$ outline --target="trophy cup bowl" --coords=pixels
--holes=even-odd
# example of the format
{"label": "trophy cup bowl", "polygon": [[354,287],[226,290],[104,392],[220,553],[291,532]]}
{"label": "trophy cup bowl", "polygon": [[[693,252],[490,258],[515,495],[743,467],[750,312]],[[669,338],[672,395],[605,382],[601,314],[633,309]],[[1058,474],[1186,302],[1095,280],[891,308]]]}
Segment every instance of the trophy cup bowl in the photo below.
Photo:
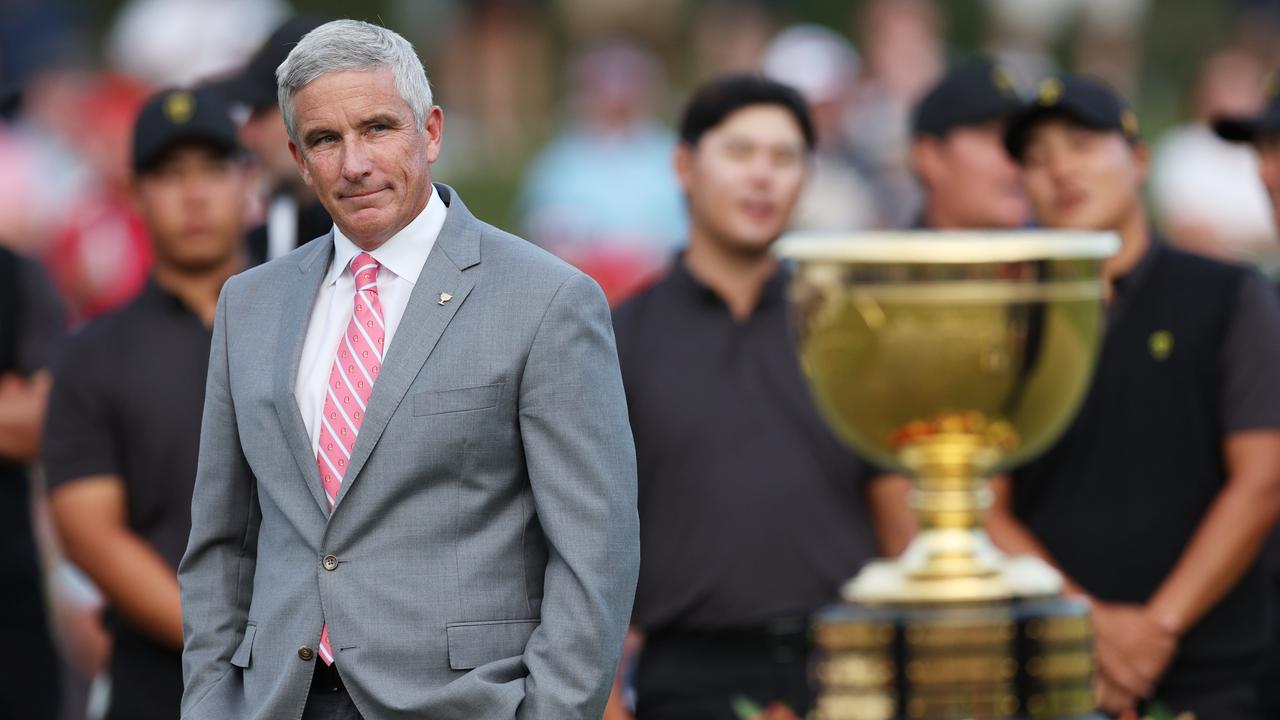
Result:
{"label": "trophy cup bowl", "polygon": [[[1043,453],[1066,429],[1088,390],[1104,330],[1102,262],[1120,247],[1114,234],[1044,231],[790,235],[778,243],[776,253],[793,264],[788,296],[797,351],[815,402],[835,433],[877,466],[909,475],[914,481],[912,500],[920,529],[900,559],[873,561],[842,589],[847,604],[815,620],[815,637],[830,656],[818,674],[822,684],[846,689],[819,703],[819,717],[1078,717],[1087,712],[1089,628],[1084,606],[1061,599],[1062,577],[1050,566],[1035,557],[1006,557],[993,546],[982,527],[991,498],[985,480]],[[966,647],[978,653],[950,670],[922,664],[932,640],[963,659]],[[1058,678],[1027,678],[1052,658]],[[1034,634],[1059,644],[1052,647],[1027,643],[1028,622]],[[949,696],[915,692],[908,686],[948,688]],[[880,694],[857,691],[887,684],[898,689]],[[920,678],[903,678],[912,662]],[[899,669],[890,683],[884,673]],[[922,642],[913,650],[912,633]]]}

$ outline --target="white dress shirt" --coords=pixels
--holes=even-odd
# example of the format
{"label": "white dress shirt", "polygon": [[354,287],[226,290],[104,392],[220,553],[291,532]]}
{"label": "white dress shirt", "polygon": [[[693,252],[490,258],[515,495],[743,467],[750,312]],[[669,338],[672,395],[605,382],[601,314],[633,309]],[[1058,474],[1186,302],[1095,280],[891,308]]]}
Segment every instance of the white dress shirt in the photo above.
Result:
{"label": "white dress shirt", "polygon": [[[333,230],[334,253],[331,265],[321,285],[310,316],[294,390],[296,400],[315,453],[318,448],[324,396],[340,338],[350,320],[354,307],[355,279],[348,265],[362,251],[335,226]],[[421,213],[403,229],[369,254],[379,263],[377,286],[385,324],[385,348],[390,352],[394,335],[406,308],[417,279],[445,221],[447,208],[433,187],[428,203]]]}

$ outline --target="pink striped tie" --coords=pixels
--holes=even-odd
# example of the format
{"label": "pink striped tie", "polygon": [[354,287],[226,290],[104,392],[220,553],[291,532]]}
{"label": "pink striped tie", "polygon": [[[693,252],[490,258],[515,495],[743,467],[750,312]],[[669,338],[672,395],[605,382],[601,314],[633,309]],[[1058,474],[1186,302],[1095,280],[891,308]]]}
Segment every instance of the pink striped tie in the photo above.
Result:
{"label": "pink striped tie", "polygon": [[[345,331],[337,346],[335,359],[328,380],[321,419],[317,462],[330,512],[335,504],[369,400],[373,386],[381,369],[385,340],[385,327],[377,286],[378,262],[367,253],[361,253],[351,261],[350,267],[355,278],[355,292],[353,313]],[[334,661],[326,623],[322,630],[319,655],[327,665]]]}

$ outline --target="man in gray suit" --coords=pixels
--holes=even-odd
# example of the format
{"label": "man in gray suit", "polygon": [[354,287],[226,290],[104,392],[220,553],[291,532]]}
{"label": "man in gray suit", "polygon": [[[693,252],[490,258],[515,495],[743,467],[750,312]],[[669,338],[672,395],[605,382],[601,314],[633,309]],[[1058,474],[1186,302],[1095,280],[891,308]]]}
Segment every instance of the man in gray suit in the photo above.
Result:
{"label": "man in gray suit", "polygon": [[229,281],[218,301],[189,545],[179,571],[185,628],[183,717],[188,718],[548,718],[598,718],[605,703],[631,607],[639,561],[634,452],[606,302],[594,282],[544,252],[473,218],[454,190],[431,182],[429,167],[441,151],[442,119],[412,46],[396,33],[362,22],[334,21],[304,36],[277,72],[282,110],[298,166],[336,222],[332,233]]}

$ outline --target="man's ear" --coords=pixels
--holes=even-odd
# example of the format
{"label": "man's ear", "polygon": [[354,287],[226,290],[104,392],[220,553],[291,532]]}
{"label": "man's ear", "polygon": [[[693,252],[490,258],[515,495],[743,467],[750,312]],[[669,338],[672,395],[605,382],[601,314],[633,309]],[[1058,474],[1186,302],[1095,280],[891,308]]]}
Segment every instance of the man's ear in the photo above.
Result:
{"label": "man's ear", "polygon": [[427,137],[427,159],[429,163],[436,162],[441,152],[443,136],[443,112],[439,106],[432,106],[424,117],[422,129]]}
{"label": "man's ear", "polygon": [[674,150],[672,160],[675,174],[683,192],[687,194],[693,181],[692,177],[695,148],[684,142],[679,142]]}
{"label": "man's ear", "polygon": [[293,157],[301,175],[308,187],[314,187],[311,175],[307,167],[303,153],[296,145],[293,141],[289,141],[288,147]]}
{"label": "man's ear", "polygon": [[1150,169],[1151,157],[1151,153],[1148,145],[1140,140],[1134,140],[1130,145],[1136,171],[1138,177],[1139,183],[1146,183]]}
{"label": "man's ear", "polygon": [[927,188],[936,186],[940,175],[943,171],[943,165],[941,140],[930,136],[919,136],[912,141],[910,149],[910,160],[913,171],[922,184]]}

